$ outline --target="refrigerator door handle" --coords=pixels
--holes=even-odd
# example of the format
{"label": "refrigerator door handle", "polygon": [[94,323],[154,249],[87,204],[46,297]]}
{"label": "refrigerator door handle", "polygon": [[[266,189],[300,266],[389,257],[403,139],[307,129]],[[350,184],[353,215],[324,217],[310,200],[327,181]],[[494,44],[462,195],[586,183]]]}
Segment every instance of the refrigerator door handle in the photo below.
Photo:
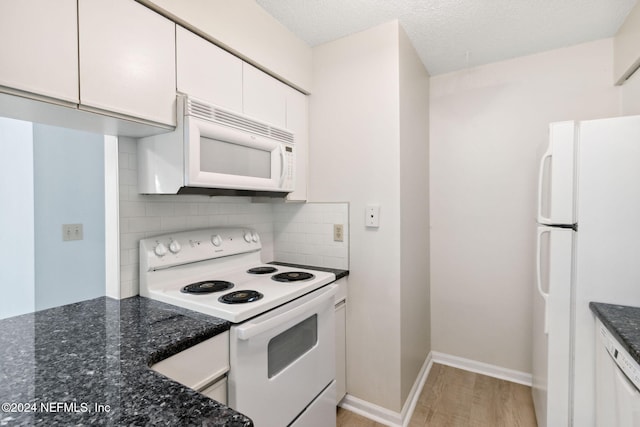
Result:
{"label": "refrigerator door handle", "polygon": [[550,233],[550,230],[546,229],[539,228],[537,233],[536,256],[536,283],[538,292],[544,300],[544,333],[548,335],[548,298],[549,294],[543,291],[542,286],[542,272],[541,268],[542,266],[541,257],[542,247],[541,245],[542,235],[546,233]]}
{"label": "refrigerator door handle", "polygon": [[537,222],[543,224],[551,224],[551,218],[545,217],[542,212],[543,190],[544,192],[543,183],[544,179],[545,165],[547,164],[546,160],[552,158],[552,149],[551,144],[540,160],[539,170],[538,185],[537,216],[538,219]]}

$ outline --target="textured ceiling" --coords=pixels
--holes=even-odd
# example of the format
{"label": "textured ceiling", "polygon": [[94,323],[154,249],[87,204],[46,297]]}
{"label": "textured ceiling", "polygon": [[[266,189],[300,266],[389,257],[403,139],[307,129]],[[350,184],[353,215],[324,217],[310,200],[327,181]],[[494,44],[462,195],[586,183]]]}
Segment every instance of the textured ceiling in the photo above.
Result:
{"label": "textured ceiling", "polygon": [[435,75],[483,64],[613,36],[638,0],[256,0],[265,10],[310,46],[316,46],[397,18],[412,41],[429,73]]}

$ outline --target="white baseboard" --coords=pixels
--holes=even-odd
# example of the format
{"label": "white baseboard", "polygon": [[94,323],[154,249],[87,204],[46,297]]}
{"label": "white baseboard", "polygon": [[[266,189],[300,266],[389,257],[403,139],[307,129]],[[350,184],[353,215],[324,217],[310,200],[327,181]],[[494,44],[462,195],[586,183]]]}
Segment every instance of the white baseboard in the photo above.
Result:
{"label": "white baseboard", "polygon": [[438,352],[431,352],[433,362],[461,369],[520,384],[528,386],[532,386],[532,374],[509,369],[473,360]]}
{"label": "white baseboard", "polygon": [[432,352],[430,352],[425,360],[408,396],[402,409],[401,415],[403,427],[407,427],[410,421],[429,373],[433,364]]}
{"label": "white baseboard", "polygon": [[400,413],[396,412],[358,398],[349,394],[348,394],[340,401],[339,406],[345,409],[372,420],[390,427],[402,427]]}
{"label": "white baseboard", "polygon": [[508,369],[498,366],[459,357],[443,353],[431,351],[427,357],[400,413],[393,411],[358,398],[349,394],[344,397],[339,406],[350,411],[382,424],[392,427],[407,427],[415,409],[416,405],[433,363],[438,363],[449,366],[528,386],[532,386],[532,374]]}
{"label": "white baseboard", "polygon": [[429,353],[422,366],[418,376],[415,381],[402,409],[400,413],[396,412],[358,398],[349,394],[344,397],[339,406],[350,411],[382,424],[392,427],[406,427],[409,423],[423,387],[433,363],[432,353]]}

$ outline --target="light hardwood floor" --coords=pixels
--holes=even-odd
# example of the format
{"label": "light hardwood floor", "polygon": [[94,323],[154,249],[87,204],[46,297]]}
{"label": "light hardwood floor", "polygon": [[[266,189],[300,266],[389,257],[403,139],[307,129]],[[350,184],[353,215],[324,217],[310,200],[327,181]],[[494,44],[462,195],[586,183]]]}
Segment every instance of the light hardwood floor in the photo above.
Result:
{"label": "light hardwood floor", "polygon": [[[408,427],[537,427],[534,413],[530,387],[434,363],[425,384]],[[337,427],[384,427],[384,425],[339,408],[337,416]]]}

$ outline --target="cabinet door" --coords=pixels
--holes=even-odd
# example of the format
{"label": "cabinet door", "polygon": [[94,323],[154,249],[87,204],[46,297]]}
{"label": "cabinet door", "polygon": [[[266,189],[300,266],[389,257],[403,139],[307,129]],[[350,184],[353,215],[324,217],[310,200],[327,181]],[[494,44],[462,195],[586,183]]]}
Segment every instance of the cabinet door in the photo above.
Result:
{"label": "cabinet door", "polygon": [[175,106],[176,92],[175,69],[175,24],[133,0],[113,0],[109,1],[79,0],[80,101],[81,105],[169,125],[175,125]]}
{"label": "cabinet door", "polygon": [[247,115],[275,126],[282,127],[286,127],[286,99],[288,86],[254,67],[246,63],[243,63],[243,112]]}
{"label": "cabinet door", "polygon": [[347,355],[346,348],[346,319],[347,297],[348,277],[343,277],[334,283],[337,287],[335,298],[335,340],[336,362],[336,405],[346,394],[346,359]]}
{"label": "cabinet door", "polygon": [[335,324],[336,368],[336,404],[338,404],[346,394],[346,299],[336,305],[335,310]]}
{"label": "cabinet door", "polygon": [[0,77],[0,85],[66,101],[78,103],[78,66],[77,11],[76,0],[23,0],[17,1],[5,0],[0,3]]}
{"label": "cabinet door", "polygon": [[292,201],[307,201],[307,180],[308,158],[308,146],[309,142],[308,129],[308,97],[294,89],[287,86],[286,101],[286,128],[290,130],[294,133],[295,142],[294,146],[296,163],[296,178],[294,191],[288,194],[287,200]]}
{"label": "cabinet door", "polygon": [[238,112],[242,112],[242,61],[238,58],[200,37],[179,26],[176,30],[177,80],[177,87],[179,91],[212,104]]}

